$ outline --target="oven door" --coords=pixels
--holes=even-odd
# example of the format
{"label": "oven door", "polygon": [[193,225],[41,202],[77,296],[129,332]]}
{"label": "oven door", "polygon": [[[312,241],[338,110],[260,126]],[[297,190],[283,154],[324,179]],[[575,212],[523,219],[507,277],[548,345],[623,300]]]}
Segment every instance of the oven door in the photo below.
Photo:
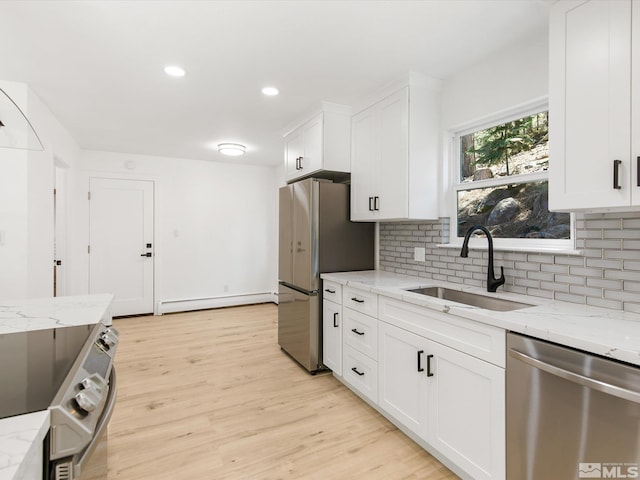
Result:
{"label": "oven door", "polygon": [[107,480],[108,424],[112,416],[115,405],[117,387],[115,367],[112,366],[109,378],[109,388],[102,412],[95,429],[93,437],[88,445],[79,453],[71,457],[53,461],[50,464],[51,480]]}

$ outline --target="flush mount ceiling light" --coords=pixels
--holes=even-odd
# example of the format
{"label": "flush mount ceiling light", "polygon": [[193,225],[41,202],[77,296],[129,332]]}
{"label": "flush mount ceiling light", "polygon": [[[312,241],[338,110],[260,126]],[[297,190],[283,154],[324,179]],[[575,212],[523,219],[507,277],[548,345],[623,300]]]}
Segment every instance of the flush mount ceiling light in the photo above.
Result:
{"label": "flush mount ceiling light", "polygon": [[169,65],[164,67],[164,72],[168,75],[174,77],[181,77],[185,76],[186,72],[182,67],[175,65]]}
{"label": "flush mount ceiling light", "polygon": [[275,96],[279,94],[279,90],[277,88],[268,86],[266,87],[265,87],[261,90],[264,95],[271,96]]}
{"label": "flush mount ceiling light", "polygon": [[242,155],[246,152],[246,148],[244,145],[233,143],[220,143],[217,147],[219,152],[225,155],[232,156],[238,156]]}

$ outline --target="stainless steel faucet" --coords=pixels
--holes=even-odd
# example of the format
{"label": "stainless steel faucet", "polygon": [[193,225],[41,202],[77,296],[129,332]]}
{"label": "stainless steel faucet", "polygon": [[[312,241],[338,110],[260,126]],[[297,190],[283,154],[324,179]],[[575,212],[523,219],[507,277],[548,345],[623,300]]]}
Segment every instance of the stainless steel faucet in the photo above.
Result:
{"label": "stainless steel faucet", "polygon": [[504,270],[502,266],[500,267],[501,271],[501,275],[500,278],[495,278],[493,262],[493,242],[491,234],[488,229],[481,225],[474,225],[466,232],[463,243],[460,255],[462,257],[468,257],[468,245],[471,235],[475,230],[479,230],[485,233],[488,241],[488,259],[487,282],[487,292],[496,292],[497,288],[505,283]]}

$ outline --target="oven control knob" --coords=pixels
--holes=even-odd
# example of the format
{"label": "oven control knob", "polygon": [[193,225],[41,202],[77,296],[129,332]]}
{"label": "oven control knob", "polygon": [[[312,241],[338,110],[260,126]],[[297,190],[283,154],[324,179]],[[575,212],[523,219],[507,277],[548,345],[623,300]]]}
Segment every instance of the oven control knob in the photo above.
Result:
{"label": "oven control knob", "polygon": [[74,398],[76,403],[84,412],[89,413],[93,411],[97,408],[101,401],[101,394],[92,388],[88,388],[80,391],[76,394]]}
{"label": "oven control knob", "polygon": [[96,373],[84,378],[81,382],[82,389],[94,389],[97,393],[102,394],[104,390],[108,383],[100,374]]}
{"label": "oven control knob", "polygon": [[107,351],[118,343],[118,337],[119,335],[116,329],[112,327],[110,327],[103,332],[100,337],[100,341]]}

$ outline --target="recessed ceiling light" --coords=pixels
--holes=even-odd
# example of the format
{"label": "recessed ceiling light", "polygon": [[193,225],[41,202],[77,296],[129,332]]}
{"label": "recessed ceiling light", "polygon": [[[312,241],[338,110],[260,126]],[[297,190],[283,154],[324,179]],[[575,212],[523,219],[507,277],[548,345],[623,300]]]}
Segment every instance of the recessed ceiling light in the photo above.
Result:
{"label": "recessed ceiling light", "polygon": [[169,65],[164,68],[164,71],[167,75],[175,77],[181,77],[185,76],[186,72],[183,68],[176,65]]}
{"label": "recessed ceiling light", "polygon": [[247,148],[243,145],[234,143],[222,143],[217,146],[219,152],[225,155],[232,156],[239,156],[244,154]]}
{"label": "recessed ceiling light", "polygon": [[270,96],[275,96],[279,94],[279,90],[276,88],[267,86],[262,89],[262,93],[265,95]]}

